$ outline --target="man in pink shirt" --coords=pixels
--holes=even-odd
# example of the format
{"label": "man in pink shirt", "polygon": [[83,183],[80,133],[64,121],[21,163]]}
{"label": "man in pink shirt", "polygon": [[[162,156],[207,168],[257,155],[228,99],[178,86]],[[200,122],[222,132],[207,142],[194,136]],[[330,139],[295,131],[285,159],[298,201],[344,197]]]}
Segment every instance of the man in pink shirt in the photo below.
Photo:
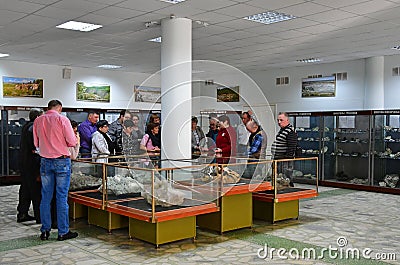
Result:
{"label": "man in pink shirt", "polygon": [[43,115],[37,118],[34,122],[33,135],[34,133],[34,145],[39,149],[39,153],[41,157],[41,166],[40,170],[42,187],[42,197],[40,207],[40,213],[42,225],[41,228],[41,240],[46,240],[50,237],[51,223],[51,215],[50,206],[54,190],[56,191],[57,216],[58,230],[58,240],[61,241],[77,237],[78,233],[69,231],[69,216],[67,198],[70,184],[71,166],[69,147],[74,147],[77,143],[77,138],[73,131],[70,121],[64,116],[60,114],[62,110],[62,103],[58,100],[51,100],[48,104],[48,111]]}

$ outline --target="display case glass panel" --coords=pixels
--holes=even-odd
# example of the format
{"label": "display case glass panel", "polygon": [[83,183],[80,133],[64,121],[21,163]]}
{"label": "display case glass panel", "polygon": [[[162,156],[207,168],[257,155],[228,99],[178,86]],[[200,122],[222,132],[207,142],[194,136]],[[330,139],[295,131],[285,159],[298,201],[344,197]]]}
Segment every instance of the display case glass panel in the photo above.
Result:
{"label": "display case glass panel", "polygon": [[[373,153],[373,173],[372,184],[373,186],[393,188],[400,188],[400,183],[399,179],[400,171],[400,117],[400,111],[386,111],[393,114],[381,115],[377,114],[373,116],[374,122],[374,131],[373,138],[374,136]],[[385,111],[375,111],[380,113]]]}
{"label": "display case glass panel", "polygon": [[11,110],[7,110],[7,124],[5,124],[5,137],[6,135],[5,144],[5,156],[6,160],[5,175],[20,175],[19,162],[20,161],[19,156],[20,144],[22,128],[29,120],[29,109],[22,109],[24,110],[15,109]]}
{"label": "display case glass panel", "polygon": [[371,145],[370,128],[370,115],[356,112],[350,112],[348,113],[340,113],[340,115],[334,115],[335,123],[334,135],[335,147],[331,154],[335,161],[334,170],[330,172],[330,168],[325,168],[324,176],[324,180],[343,182],[360,185],[370,185],[370,149]]}

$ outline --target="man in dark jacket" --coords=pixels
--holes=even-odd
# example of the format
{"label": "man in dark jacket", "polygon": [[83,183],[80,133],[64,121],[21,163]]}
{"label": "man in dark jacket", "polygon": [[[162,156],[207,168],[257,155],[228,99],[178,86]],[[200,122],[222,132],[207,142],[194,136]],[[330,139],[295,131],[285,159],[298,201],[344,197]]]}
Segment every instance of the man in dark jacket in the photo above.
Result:
{"label": "man in dark jacket", "polygon": [[[125,110],[121,110],[119,118],[110,124],[109,129],[107,133],[110,137],[114,144],[115,151],[115,155],[119,156],[123,154],[123,146],[122,137],[123,127],[124,121],[128,120],[132,120],[132,115],[129,111]],[[114,161],[109,161],[112,162]]]}
{"label": "man in dark jacket", "polygon": [[[35,119],[43,113],[43,111],[36,108],[32,108],[29,113],[29,117],[30,121],[23,126],[21,135],[20,150],[21,181],[21,185],[19,191],[19,202],[17,208],[18,213],[17,216],[17,222],[22,222],[36,220],[37,223],[40,223],[40,206],[41,194],[40,171],[40,157],[36,151],[33,140],[33,124]],[[28,213],[30,206],[32,200],[34,217],[30,216]]]}

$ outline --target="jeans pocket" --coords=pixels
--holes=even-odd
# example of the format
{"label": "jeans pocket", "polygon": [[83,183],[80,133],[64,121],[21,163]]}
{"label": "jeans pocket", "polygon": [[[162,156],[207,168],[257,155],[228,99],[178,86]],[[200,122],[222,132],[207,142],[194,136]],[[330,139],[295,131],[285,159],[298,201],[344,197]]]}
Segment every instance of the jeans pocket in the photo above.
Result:
{"label": "jeans pocket", "polygon": [[70,172],[71,168],[71,163],[69,159],[56,159],[54,165],[55,172],[56,172],[59,177],[62,176],[68,176]]}

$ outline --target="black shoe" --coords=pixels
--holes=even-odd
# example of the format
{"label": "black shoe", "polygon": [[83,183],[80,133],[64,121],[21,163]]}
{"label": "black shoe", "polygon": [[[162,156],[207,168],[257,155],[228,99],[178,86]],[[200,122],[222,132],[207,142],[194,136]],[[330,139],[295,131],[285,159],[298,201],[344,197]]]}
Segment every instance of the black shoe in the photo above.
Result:
{"label": "black shoe", "polygon": [[35,220],[35,217],[31,216],[28,214],[20,214],[22,215],[17,215],[17,221],[18,223],[30,221]]}
{"label": "black shoe", "polygon": [[76,232],[67,231],[69,232],[63,235],[59,235],[57,239],[58,241],[62,241],[75,238],[78,236],[78,233]]}
{"label": "black shoe", "polygon": [[52,223],[51,228],[54,229],[58,229],[58,227],[57,223]]}
{"label": "black shoe", "polygon": [[48,239],[50,235],[50,231],[44,231],[46,232],[42,232],[40,236],[40,239],[43,240],[48,240]]}

